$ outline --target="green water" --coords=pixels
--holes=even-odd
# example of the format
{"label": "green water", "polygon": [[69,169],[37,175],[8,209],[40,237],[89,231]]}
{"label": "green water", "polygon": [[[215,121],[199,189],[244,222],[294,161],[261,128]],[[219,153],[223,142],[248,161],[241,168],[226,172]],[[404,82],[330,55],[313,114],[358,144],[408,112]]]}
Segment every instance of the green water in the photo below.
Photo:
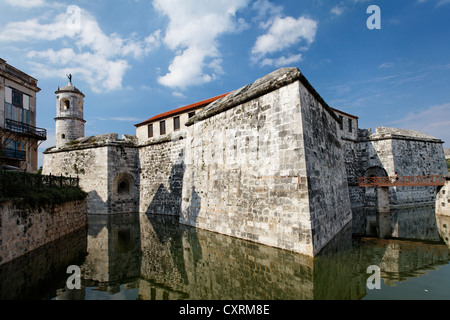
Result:
{"label": "green water", "polygon": [[[80,231],[8,264],[0,267],[0,299],[111,300],[318,300],[403,299],[450,299],[450,255],[447,226],[450,226],[450,218],[443,217],[438,221],[432,211],[410,211],[391,213],[391,223],[393,232],[402,239],[377,239],[373,233],[377,231],[377,218],[366,213],[354,214],[354,221],[328,245],[320,256],[313,259],[302,255],[180,225],[175,218],[150,215],[128,214],[108,216],[90,215],[88,228]],[[81,274],[80,289],[68,289],[66,281],[71,274],[66,273],[68,265],[79,266]],[[370,289],[367,283],[373,280],[372,273],[367,270],[369,266],[379,267],[379,288]]]}

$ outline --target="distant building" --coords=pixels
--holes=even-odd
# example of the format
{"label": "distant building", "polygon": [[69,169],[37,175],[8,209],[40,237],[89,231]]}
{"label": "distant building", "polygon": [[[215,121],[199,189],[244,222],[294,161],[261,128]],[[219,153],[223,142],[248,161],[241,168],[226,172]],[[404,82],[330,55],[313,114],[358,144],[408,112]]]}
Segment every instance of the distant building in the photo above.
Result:
{"label": "distant building", "polygon": [[196,113],[211,103],[221,98],[225,97],[228,93],[195,103],[157,115],[141,123],[135,125],[137,129],[136,130],[138,140],[141,142],[145,141],[151,138],[155,138],[171,134],[178,131],[185,131],[185,125],[186,121],[196,115]]}
{"label": "distant building", "polygon": [[38,146],[40,142],[45,141],[47,137],[45,129],[36,127],[36,94],[41,90],[37,86],[37,80],[25,73],[8,64],[2,59],[0,59],[0,167],[7,168],[14,168],[30,172],[36,172],[38,164]]}

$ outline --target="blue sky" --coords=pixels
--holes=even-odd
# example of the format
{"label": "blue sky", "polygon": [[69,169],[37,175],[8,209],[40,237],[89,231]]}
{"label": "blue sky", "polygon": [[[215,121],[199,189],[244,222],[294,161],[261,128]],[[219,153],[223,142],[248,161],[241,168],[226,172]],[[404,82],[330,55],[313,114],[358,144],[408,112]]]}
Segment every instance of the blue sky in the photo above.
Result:
{"label": "blue sky", "polygon": [[[72,73],[74,83],[85,95],[86,136],[112,132],[134,134],[136,124],[160,113],[237,89],[281,67],[298,67],[330,106],[358,116],[360,128],[393,127],[418,130],[445,140],[445,149],[450,147],[450,0],[288,0],[284,1],[262,0],[140,0],[110,1],[0,0],[0,56],[10,64],[37,78],[42,91],[38,93],[38,126],[48,129],[49,139],[39,147],[41,152],[54,144],[55,90],[69,82],[65,74]],[[369,29],[366,22],[371,16],[366,9],[371,5],[378,5],[381,13],[381,29]]]}

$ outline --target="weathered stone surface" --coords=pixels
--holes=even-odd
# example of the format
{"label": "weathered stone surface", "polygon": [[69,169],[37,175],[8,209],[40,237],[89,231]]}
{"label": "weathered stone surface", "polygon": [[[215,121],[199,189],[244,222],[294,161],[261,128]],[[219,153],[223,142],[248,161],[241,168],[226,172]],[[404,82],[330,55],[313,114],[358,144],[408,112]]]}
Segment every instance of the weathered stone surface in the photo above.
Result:
{"label": "weathered stone surface", "polygon": [[86,226],[87,222],[87,211],[86,200],[70,202],[62,205],[52,206],[48,206],[42,209],[33,209],[26,206],[17,206],[9,202],[0,205],[0,265],[9,262],[22,255],[60,238]]}
{"label": "weathered stone surface", "polygon": [[153,139],[151,143],[139,147],[140,191],[139,212],[173,215],[181,215],[181,196],[185,166],[184,161],[184,149],[185,142],[184,135],[178,135],[174,134],[164,138]]}
{"label": "weathered stone surface", "polygon": [[[186,149],[186,170],[183,181],[182,212],[181,223],[309,255],[316,255],[329,240],[352,219],[341,143],[336,136],[336,121],[330,113],[299,80],[286,85],[271,87],[279,79],[296,79],[290,76],[285,78],[278,76],[256,82],[256,88],[265,88],[260,93],[267,93],[229,109],[228,96],[224,98],[225,107],[218,101],[209,110],[215,109],[215,113],[205,113],[203,122],[201,113],[195,123],[188,129]],[[238,96],[248,94],[252,88],[242,90]]]}
{"label": "weathered stone surface", "polygon": [[444,177],[446,178],[446,182],[444,186],[438,189],[438,193],[436,199],[435,206],[436,204],[436,214],[438,215],[445,216],[449,216],[450,218],[450,174],[448,174]]}
{"label": "weathered stone surface", "polygon": [[300,81],[305,87],[322,105],[337,121],[338,118],[326,103],[314,89],[303,75],[298,68],[281,68],[261,78],[256,80],[253,84],[249,84],[210,104],[195,116],[186,122],[186,126],[193,125],[196,121],[200,121],[219,113],[223,112],[229,109],[255,99],[296,81]]}
{"label": "weathered stone surface", "polygon": [[61,149],[53,149],[45,153],[43,169],[43,174],[49,175],[78,176],[80,180],[80,186],[88,195],[88,212],[96,214],[102,213],[137,212],[139,203],[139,186],[138,151],[132,139],[122,140],[117,140],[117,134],[107,134],[98,136],[79,139]]}

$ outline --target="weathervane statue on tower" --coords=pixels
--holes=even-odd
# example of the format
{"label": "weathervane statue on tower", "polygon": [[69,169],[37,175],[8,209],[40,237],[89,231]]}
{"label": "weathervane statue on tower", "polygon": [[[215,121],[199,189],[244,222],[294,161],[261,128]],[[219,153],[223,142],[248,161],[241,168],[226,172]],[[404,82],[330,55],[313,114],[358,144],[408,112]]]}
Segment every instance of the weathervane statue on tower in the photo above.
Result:
{"label": "weathervane statue on tower", "polygon": [[67,76],[69,80],[70,83],[72,83],[72,74],[68,74]]}

